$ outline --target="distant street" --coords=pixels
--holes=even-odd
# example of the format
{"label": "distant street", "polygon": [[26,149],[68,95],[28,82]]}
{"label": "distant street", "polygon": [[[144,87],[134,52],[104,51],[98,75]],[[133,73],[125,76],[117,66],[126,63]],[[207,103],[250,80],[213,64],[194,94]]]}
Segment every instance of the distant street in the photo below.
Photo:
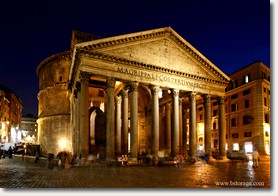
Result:
{"label": "distant street", "polygon": [[262,159],[259,163],[259,168],[252,168],[252,162],[244,162],[240,161],[235,163],[229,162],[214,162],[207,164],[201,161],[194,164],[185,163],[180,170],[173,165],[169,165],[160,167],[156,166],[155,167],[143,165],[138,166],[116,167],[109,167],[103,164],[93,164],[90,166],[84,166],[69,168],[68,169],[56,167],[53,169],[47,169],[45,158],[38,163],[34,163],[34,158],[28,158],[22,161],[20,156],[11,158],[0,159],[0,187],[3,188],[219,188],[223,189],[230,188],[271,188],[270,175],[270,164],[269,157]]}

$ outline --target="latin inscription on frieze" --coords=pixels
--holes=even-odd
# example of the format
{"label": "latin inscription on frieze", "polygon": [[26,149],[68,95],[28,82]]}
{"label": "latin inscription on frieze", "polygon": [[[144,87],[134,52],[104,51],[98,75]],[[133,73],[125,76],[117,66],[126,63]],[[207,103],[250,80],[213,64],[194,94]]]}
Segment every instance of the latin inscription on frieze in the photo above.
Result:
{"label": "latin inscription on frieze", "polygon": [[118,72],[130,75],[137,76],[141,77],[158,81],[163,82],[169,82],[174,84],[181,85],[198,88],[205,89],[206,89],[206,84],[203,84],[196,82],[189,81],[184,79],[180,79],[164,74],[152,73],[147,71],[143,71],[134,69],[130,69],[118,67],[117,70]]}

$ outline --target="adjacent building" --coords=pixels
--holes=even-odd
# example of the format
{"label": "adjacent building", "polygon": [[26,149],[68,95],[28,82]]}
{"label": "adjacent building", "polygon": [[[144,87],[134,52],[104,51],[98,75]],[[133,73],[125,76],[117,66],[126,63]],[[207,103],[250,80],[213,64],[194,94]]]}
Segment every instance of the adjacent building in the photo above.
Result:
{"label": "adjacent building", "polygon": [[10,143],[15,143],[20,141],[21,134],[20,130],[22,114],[23,107],[22,102],[19,96],[18,96],[8,88],[2,85],[0,85],[0,137],[1,143],[9,142]]}
{"label": "adjacent building", "polygon": [[37,121],[37,117],[32,114],[27,114],[22,117],[21,131],[22,135],[22,139],[21,141],[25,143],[33,144],[37,144],[38,142],[38,132]]}
{"label": "adjacent building", "polygon": [[237,71],[230,75],[231,81],[226,90],[226,101],[225,99],[226,111],[227,137],[227,149],[232,150],[237,150],[249,153],[256,149],[263,154],[270,154],[270,68],[266,66],[263,62],[255,62]]}

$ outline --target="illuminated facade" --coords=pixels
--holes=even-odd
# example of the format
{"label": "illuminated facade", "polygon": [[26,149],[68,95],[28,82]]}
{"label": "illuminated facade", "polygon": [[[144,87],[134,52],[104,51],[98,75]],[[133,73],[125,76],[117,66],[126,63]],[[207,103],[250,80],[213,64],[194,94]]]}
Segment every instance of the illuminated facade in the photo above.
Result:
{"label": "illuminated facade", "polygon": [[[202,150],[210,156],[213,145],[211,134],[213,114],[211,104],[216,101],[218,109],[217,113],[218,145],[220,158],[226,158],[226,148],[225,90],[231,79],[172,29],[168,27],[107,38],[100,38],[96,36],[75,31],[73,32],[71,50],[66,52],[49,57],[39,64],[37,71],[39,82],[39,90],[38,97],[39,105],[38,118],[39,142],[44,153],[57,153],[62,150],[67,150],[85,156],[97,152],[104,154],[106,158],[112,158],[115,153],[129,154],[131,159],[136,160],[139,153],[144,152],[156,155],[163,151],[166,157],[173,157],[180,153],[193,158],[197,156],[198,150]],[[202,123],[198,123],[197,113],[200,109],[202,105]]]}
{"label": "illuminated facade", "polygon": [[17,96],[9,89],[8,88],[1,85],[0,86],[0,138],[0,142],[3,143],[7,142],[12,143],[14,143],[19,142],[21,133],[20,128],[21,125],[22,111],[23,108],[21,99]]}
{"label": "illuminated facade", "polygon": [[27,114],[22,117],[21,132],[22,134],[21,139],[22,137],[21,141],[26,143],[33,144],[37,144],[38,131],[37,124],[37,117],[31,114]]}
{"label": "illuminated facade", "polygon": [[226,105],[227,143],[227,148],[230,150],[238,150],[249,154],[255,148],[262,154],[270,154],[270,68],[261,62],[256,62],[237,71],[230,75],[231,81],[227,88],[226,99],[225,103]]}

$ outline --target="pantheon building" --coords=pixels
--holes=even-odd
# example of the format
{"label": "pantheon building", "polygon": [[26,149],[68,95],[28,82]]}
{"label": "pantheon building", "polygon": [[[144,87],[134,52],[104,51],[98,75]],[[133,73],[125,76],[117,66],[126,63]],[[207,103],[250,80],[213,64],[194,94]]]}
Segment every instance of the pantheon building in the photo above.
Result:
{"label": "pantheon building", "polygon": [[[196,158],[201,143],[203,152],[211,156],[213,144],[211,136],[212,122],[211,102],[216,101],[218,105],[218,146],[220,158],[226,158],[225,97],[225,89],[231,79],[175,31],[170,27],[166,27],[105,38],[73,30],[70,50],[47,58],[38,65],[37,74],[39,81],[39,89],[38,98],[39,104],[38,119],[39,141],[43,153],[57,153],[64,150],[84,156],[91,154],[100,153],[107,159],[113,158],[115,154],[129,155],[131,159],[136,160],[139,154],[143,152],[157,156],[174,157],[181,153],[187,157]],[[196,112],[201,104],[204,111],[203,122],[200,128],[197,124]],[[199,134],[204,135],[200,141]]]}

